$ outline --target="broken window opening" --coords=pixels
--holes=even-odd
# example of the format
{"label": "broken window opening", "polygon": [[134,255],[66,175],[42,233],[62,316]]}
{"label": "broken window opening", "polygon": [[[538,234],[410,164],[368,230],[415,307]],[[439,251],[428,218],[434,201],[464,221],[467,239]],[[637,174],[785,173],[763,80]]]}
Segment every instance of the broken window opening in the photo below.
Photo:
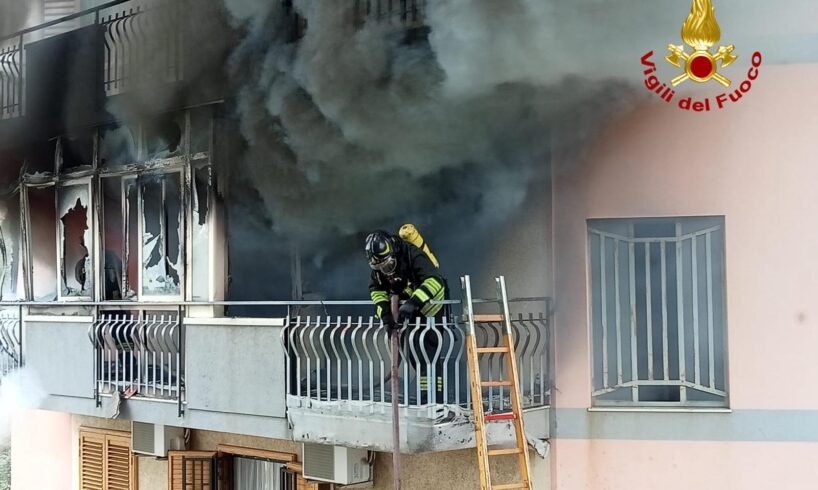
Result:
{"label": "broken window opening", "polygon": [[142,281],[142,294],[146,296],[180,296],[183,266],[182,259],[182,222],[181,175],[177,173],[165,174],[141,178],[142,234]]}
{"label": "broken window opening", "polygon": [[92,240],[90,226],[90,190],[88,184],[60,187],[59,192],[59,205],[61,281],[61,297],[90,298],[93,293],[93,272],[91,250]]}
{"label": "broken window opening", "polygon": [[211,150],[211,143],[213,127],[213,109],[209,106],[197,108],[190,111],[190,154],[195,155],[203,153],[209,153]]}
{"label": "broken window opening", "polygon": [[36,301],[54,301],[57,296],[57,234],[56,225],[57,217],[55,203],[55,187],[53,185],[40,188],[32,187],[27,189],[28,202],[29,206],[28,212],[30,229],[28,234],[31,287],[32,298]]}
{"label": "broken window opening", "polygon": [[208,301],[210,294],[210,257],[211,253],[209,216],[210,208],[211,171],[210,166],[204,166],[193,169],[193,184],[192,201],[193,219],[191,241],[191,272],[192,276],[191,287],[191,298],[195,301]]}
{"label": "broken window opening", "polygon": [[138,131],[126,126],[110,125],[99,130],[99,166],[108,168],[118,166],[136,163],[138,158]]}
{"label": "broken window opening", "polygon": [[4,152],[0,154],[0,192],[10,192],[17,184],[20,178],[23,161],[21,157],[13,152]]}
{"label": "broken window opening", "polygon": [[110,301],[135,299],[138,282],[138,206],[135,177],[104,177],[101,182],[102,196],[102,218],[104,255],[103,272],[104,299]]}
{"label": "broken window opening", "polygon": [[58,149],[58,159],[59,167],[61,172],[81,170],[92,168],[93,162],[93,138],[91,133],[87,133],[75,136],[67,136],[60,138]]}
{"label": "broken window opening", "polygon": [[12,301],[20,299],[18,288],[20,281],[19,275],[21,271],[20,260],[22,250],[20,220],[20,197],[16,194],[0,200],[0,301]]}
{"label": "broken window opening", "polygon": [[36,179],[40,179],[53,176],[56,168],[57,154],[57,138],[49,140],[47,144],[32,145],[26,153],[24,168],[24,173],[28,176]]}
{"label": "broken window opening", "polygon": [[145,145],[148,160],[167,158],[179,154],[182,148],[182,140],[184,124],[184,113],[174,115],[168,115],[144,125]]}

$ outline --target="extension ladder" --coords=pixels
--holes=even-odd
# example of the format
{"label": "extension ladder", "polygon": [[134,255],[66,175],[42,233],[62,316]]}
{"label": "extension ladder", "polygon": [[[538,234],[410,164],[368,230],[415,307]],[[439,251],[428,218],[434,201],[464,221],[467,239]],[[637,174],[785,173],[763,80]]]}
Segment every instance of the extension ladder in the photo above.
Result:
{"label": "extension ladder", "polygon": [[[526,437],[524,431],[518,372],[507,292],[504,276],[496,277],[497,289],[497,302],[502,308],[501,314],[489,315],[474,315],[474,304],[469,275],[462,278],[464,318],[468,324],[467,343],[468,363],[480,477],[480,490],[533,489],[530,476],[530,464]],[[520,482],[505,484],[493,484],[490,469],[490,458],[517,454],[519,464]],[[516,436],[516,448],[489,448],[487,439],[486,423],[513,420]],[[495,387],[507,387],[510,395],[511,411],[497,414],[484,414],[483,389]],[[483,381],[480,372],[479,358],[480,354],[499,354],[505,357],[505,372],[509,379],[495,381]],[[475,324],[482,323],[504,323],[503,347],[477,347]]]}

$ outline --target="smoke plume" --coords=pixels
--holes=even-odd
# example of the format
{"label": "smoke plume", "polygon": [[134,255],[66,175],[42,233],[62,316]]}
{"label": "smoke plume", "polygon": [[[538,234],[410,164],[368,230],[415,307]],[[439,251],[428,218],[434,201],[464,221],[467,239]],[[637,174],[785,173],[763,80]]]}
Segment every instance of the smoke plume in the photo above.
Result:
{"label": "smoke plume", "polygon": [[20,30],[25,27],[29,13],[29,2],[20,0],[0,0],[0,37],[13,34],[15,32]]}
{"label": "smoke plume", "polygon": [[[249,143],[244,162],[251,180],[260,191],[277,230],[302,236],[347,235],[417,216],[479,216],[479,225],[494,225],[519,209],[531,185],[543,180],[550,147],[549,129],[554,125],[572,125],[579,131],[577,145],[593,122],[628,94],[621,86],[600,83],[543,69],[534,54],[546,46],[539,40],[541,9],[535,1],[430,2],[428,11],[429,39],[410,42],[392,23],[370,21],[359,27],[352,23],[354,2],[295,1],[295,8],[307,21],[306,33],[299,43],[287,42],[289,12],[278,2],[226,1],[233,18],[247,28],[247,36],[232,58],[232,71],[243,83],[238,103],[243,133]],[[499,40],[494,34],[512,32]]]}
{"label": "smoke plume", "polygon": [[38,378],[33,372],[25,368],[21,368],[4,376],[0,382],[0,447],[7,447],[10,442],[11,430],[11,425],[13,418],[28,409],[37,409],[45,399],[47,393],[41,386]]}
{"label": "smoke plume", "polygon": [[[429,1],[425,19],[429,34],[408,35],[393,22],[368,19],[362,24],[353,22],[356,2],[295,1],[293,7],[308,23],[303,38],[297,43],[290,42],[291,13],[281,2],[224,0],[236,24],[246,31],[242,44],[234,51],[229,69],[240,87],[237,105],[242,132],[248,144],[240,165],[243,184],[257,189],[272,226],[279,234],[297,238],[307,247],[331,237],[336,260],[318,255],[316,267],[343,263],[363,232],[376,228],[395,228],[406,221],[417,222],[441,250],[470,240],[475,247],[487,230],[502,231],[503,224],[519,211],[533,189],[544,191],[552,142],[549,132],[555,126],[570,127],[575,138],[560,144],[579,148],[601,117],[627,106],[632,92],[624,84],[587,78],[560,67],[552,71],[542,22],[549,10],[534,0]],[[476,259],[479,251],[467,255]]]}

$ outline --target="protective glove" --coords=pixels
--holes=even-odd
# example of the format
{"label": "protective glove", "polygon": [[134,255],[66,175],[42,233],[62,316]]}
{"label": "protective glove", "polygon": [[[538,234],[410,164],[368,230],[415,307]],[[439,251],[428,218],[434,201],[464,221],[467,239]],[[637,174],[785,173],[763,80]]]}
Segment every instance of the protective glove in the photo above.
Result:
{"label": "protective glove", "polygon": [[382,320],[383,325],[386,330],[388,335],[391,336],[393,332],[399,329],[399,327],[394,320],[392,314],[385,314]]}
{"label": "protective glove", "polygon": [[411,320],[415,315],[418,309],[418,305],[411,299],[407,301],[400,307],[398,317],[398,324],[403,325],[407,321]]}

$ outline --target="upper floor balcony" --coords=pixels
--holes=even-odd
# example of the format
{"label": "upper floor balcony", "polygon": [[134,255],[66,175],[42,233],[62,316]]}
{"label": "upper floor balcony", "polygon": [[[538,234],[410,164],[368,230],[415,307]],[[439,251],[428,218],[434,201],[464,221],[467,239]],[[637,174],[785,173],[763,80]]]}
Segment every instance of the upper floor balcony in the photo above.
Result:
{"label": "upper floor balcony", "polygon": [[[115,0],[105,4],[46,22],[0,39],[0,121],[29,116],[40,119],[59,111],[59,107],[67,101],[77,110],[105,110],[106,99],[134,91],[194,92],[199,102],[223,98],[226,81],[223,63],[237,39],[221,3],[204,0]],[[415,30],[423,28],[426,9],[426,0],[348,0],[354,3],[347,10],[351,23],[378,22],[401,29]],[[290,18],[288,35],[294,42],[301,38],[308,27],[305,19],[293,8],[291,0],[281,0]],[[157,107],[161,110],[177,107]]]}
{"label": "upper floor balcony", "polygon": [[[406,325],[403,329],[398,393],[391,392],[391,357],[386,332],[374,317],[352,314],[371,308],[369,302],[220,302],[206,305],[281,308],[280,318],[199,318],[195,311],[205,303],[154,304],[142,303],[5,303],[0,334],[3,372],[23,365],[33,372],[47,395],[42,408],[85,415],[246,434],[383,451],[391,451],[391,406],[393,395],[399,399],[404,452],[413,453],[456,449],[475,445],[464,326],[458,316]],[[521,301],[512,321],[527,429],[532,438],[547,438],[551,389],[551,341],[547,298]],[[501,347],[503,327],[498,323],[477,323],[477,341],[481,346]],[[488,388],[483,406],[487,412],[510,411],[508,388]],[[504,380],[502,357],[487,353],[480,361],[484,380]],[[512,424],[492,424],[488,437],[499,443],[514,441]]]}

